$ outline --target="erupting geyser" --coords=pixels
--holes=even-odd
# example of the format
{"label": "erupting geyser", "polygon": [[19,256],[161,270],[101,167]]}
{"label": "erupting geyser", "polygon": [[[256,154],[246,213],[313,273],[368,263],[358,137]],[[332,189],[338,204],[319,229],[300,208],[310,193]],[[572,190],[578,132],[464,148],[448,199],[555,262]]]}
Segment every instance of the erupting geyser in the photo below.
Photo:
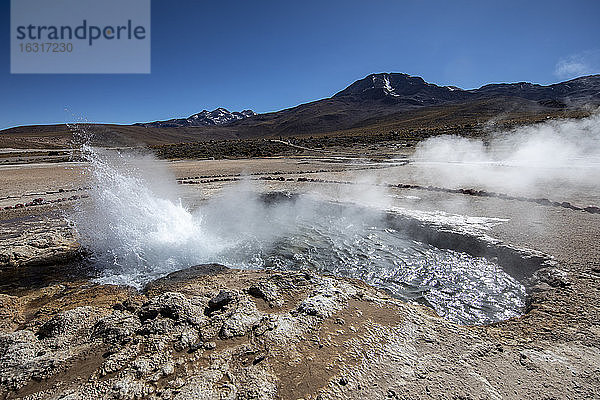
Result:
{"label": "erupting geyser", "polygon": [[459,323],[478,324],[501,320],[520,314],[524,306],[525,288],[493,262],[457,251],[442,249],[412,239],[387,221],[383,212],[363,207],[318,201],[308,196],[297,196],[284,201],[263,201],[247,182],[224,189],[221,194],[206,201],[197,209],[189,210],[177,197],[178,187],[163,165],[149,157],[117,152],[98,150],[84,145],[83,152],[90,165],[88,173],[93,182],[91,192],[92,204],[81,206],[71,217],[80,235],[82,245],[92,253],[91,260],[97,268],[99,282],[131,285],[140,288],[148,282],[174,271],[198,264],[215,262],[238,268],[312,269],[319,272],[358,278],[389,291],[394,296],[431,305],[439,314]]}

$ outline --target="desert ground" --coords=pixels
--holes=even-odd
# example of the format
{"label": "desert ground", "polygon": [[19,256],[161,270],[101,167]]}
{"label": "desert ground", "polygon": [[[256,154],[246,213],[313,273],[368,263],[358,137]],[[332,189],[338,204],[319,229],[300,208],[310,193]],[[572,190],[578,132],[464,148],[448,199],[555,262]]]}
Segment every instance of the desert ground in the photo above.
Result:
{"label": "desert ground", "polygon": [[86,162],[0,163],[0,395],[4,398],[125,398],[222,399],[226,398],[337,399],[428,399],[587,399],[600,397],[600,213],[600,193],[592,187],[568,189],[558,181],[533,190],[508,186],[496,190],[450,182],[425,165],[405,162],[412,149],[394,150],[395,157],[375,160],[360,151],[251,159],[162,161],[179,184],[180,196],[191,208],[217,194],[223,188],[247,179],[261,192],[315,193],[329,201],[353,201],[399,214],[422,232],[442,232],[445,237],[467,238],[465,248],[484,248],[512,260],[505,269],[525,285],[529,301],[521,316],[488,325],[468,326],[452,323],[425,306],[405,302],[355,279],[320,275],[310,271],[238,270],[234,266],[204,265],[177,272],[153,282],[140,291],[130,287],[95,283],[80,262],[86,256],[64,215],[71,209],[90,201]]}

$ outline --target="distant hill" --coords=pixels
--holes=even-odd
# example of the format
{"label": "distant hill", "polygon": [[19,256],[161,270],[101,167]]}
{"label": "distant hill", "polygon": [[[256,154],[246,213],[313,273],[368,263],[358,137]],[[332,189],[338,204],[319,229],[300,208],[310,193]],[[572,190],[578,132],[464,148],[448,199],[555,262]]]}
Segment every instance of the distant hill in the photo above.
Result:
{"label": "distant hill", "polygon": [[136,123],[135,126],[152,127],[162,127],[160,128],[176,127],[207,126],[226,125],[236,121],[256,115],[258,114],[251,110],[244,110],[240,112],[231,112],[224,108],[218,108],[212,111],[204,110],[187,118],[177,119],[172,119],[164,121],[158,121],[146,123]]}
{"label": "distant hill", "polygon": [[[425,81],[420,77],[399,73],[376,73],[356,81],[331,97],[271,113],[257,114],[250,110],[231,112],[223,108],[210,111],[205,110],[190,117],[129,125],[90,124],[83,127],[93,133],[93,140],[101,145],[159,144],[213,140],[344,134],[372,134],[398,130],[435,129],[442,131],[450,126],[460,129],[472,128],[500,115],[509,124],[540,120],[544,116],[556,117],[569,116],[593,106],[600,106],[600,75],[585,76],[568,81],[546,86],[526,82],[489,84],[477,89],[466,90],[453,86],[439,86]],[[24,126],[0,131],[0,147],[30,148],[63,147],[72,139],[70,129],[64,125]]]}
{"label": "distant hill", "polygon": [[526,82],[493,84],[489,84],[477,89],[464,90],[454,86],[439,86],[425,82],[422,78],[399,73],[381,73],[370,75],[353,83],[345,89],[333,96],[333,98],[349,98],[361,102],[380,102],[398,107],[406,105],[420,107],[450,103],[487,99],[499,97],[523,99],[539,102],[543,106],[547,104],[552,104],[556,107],[569,105],[600,104],[600,75],[587,76],[556,84],[545,86]]}

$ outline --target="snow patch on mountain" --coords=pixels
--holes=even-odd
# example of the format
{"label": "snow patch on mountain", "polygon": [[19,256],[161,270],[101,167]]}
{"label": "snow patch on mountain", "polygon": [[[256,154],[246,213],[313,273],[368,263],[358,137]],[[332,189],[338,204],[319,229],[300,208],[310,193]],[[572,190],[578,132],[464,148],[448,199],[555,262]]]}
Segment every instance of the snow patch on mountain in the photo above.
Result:
{"label": "snow patch on mountain", "polygon": [[383,78],[384,80],[384,90],[385,90],[387,94],[397,97],[399,97],[400,96],[396,93],[395,92],[390,83],[389,77],[388,76],[384,76]]}
{"label": "snow patch on mountain", "polygon": [[202,121],[206,125],[222,125],[227,124],[232,122],[250,117],[256,115],[255,111],[249,110],[244,110],[240,112],[235,111],[231,112],[224,108],[218,108],[212,111],[204,110],[187,118],[187,121],[197,123],[197,121]]}

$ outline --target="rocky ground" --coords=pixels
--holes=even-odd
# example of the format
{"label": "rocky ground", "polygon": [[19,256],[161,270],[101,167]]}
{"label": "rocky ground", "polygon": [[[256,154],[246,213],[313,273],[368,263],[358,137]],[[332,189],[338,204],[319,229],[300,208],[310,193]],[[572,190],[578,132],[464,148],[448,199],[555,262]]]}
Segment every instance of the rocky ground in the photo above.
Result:
{"label": "rocky ground", "polygon": [[[365,202],[452,232],[469,235],[496,247],[527,248],[549,255],[554,266],[523,275],[531,297],[524,316],[488,326],[469,327],[452,324],[425,307],[401,302],[358,281],[316,275],[310,272],[242,271],[215,265],[198,266],[155,281],[141,292],[125,287],[93,284],[81,273],[73,273],[79,262],[76,239],[61,215],[85,194],[85,180],[74,165],[39,166],[35,173],[21,169],[2,170],[2,204],[0,227],[0,395],[5,398],[234,398],[330,399],[345,398],[569,399],[599,398],[600,370],[600,247],[600,215],[580,210],[520,200],[427,190],[427,186],[445,184],[417,176],[411,166],[309,158],[226,161],[194,161],[169,164],[175,178],[180,179],[183,198],[202,199],[247,173],[265,191],[315,192],[326,199]],[[594,193],[563,193],[547,189],[546,193],[513,193],[520,196],[561,195],[556,200],[586,206],[600,203]],[[25,206],[29,199],[43,192],[46,201]],[[63,195],[58,189],[73,190],[80,198]],[[492,218],[498,223],[483,225],[480,217]],[[364,196],[381,189],[383,196]],[[419,187],[397,187],[401,183]],[[26,204],[14,209],[16,201]],[[352,181],[351,185],[331,182]],[[18,182],[17,188],[4,183]]]}

